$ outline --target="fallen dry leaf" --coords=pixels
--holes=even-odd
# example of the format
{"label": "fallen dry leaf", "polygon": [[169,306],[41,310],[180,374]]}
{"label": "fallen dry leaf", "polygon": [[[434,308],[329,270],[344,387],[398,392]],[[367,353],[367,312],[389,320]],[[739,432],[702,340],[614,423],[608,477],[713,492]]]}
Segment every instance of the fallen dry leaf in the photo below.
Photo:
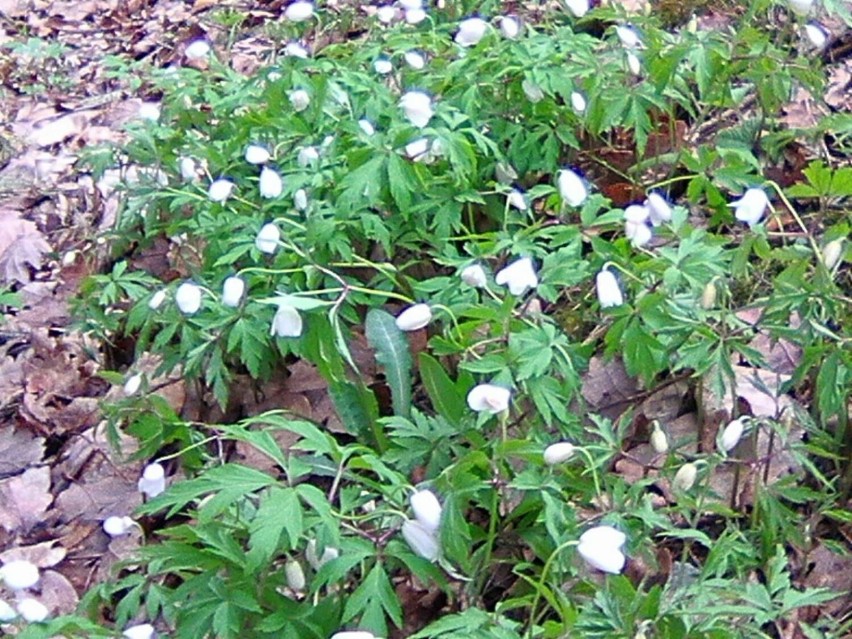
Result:
{"label": "fallen dry leaf", "polygon": [[50,493],[50,471],[47,466],[36,468],[31,468],[20,475],[0,481],[0,525],[9,532],[16,532],[22,535],[28,532],[37,524],[42,521],[44,513],[53,501],[53,497]]}
{"label": "fallen dry leaf", "polygon": [[[6,476],[15,475],[30,466],[35,464],[41,460],[44,454],[44,439],[36,436],[26,430],[7,426],[0,429],[0,476]],[[0,366],[0,377],[4,369]]]}
{"label": "fallen dry leaf", "polygon": [[53,540],[29,546],[21,546],[9,549],[0,554],[0,560],[4,563],[16,560],[25,560],[30,562],[38,567],[43,569],[55,566],[63,560],[67,553],[66,549],[62,546],[58,546],[56,540]]}
{"label": "fallen dry leaf", "polygon": [[9,284],[15,282],[26,284],[31,280],[29,267],[37,270],[41,267],[43,255],[52,249],[34,223],[20,218],[20,212],[7,209],[0,211],[0,278],[5,283]]}

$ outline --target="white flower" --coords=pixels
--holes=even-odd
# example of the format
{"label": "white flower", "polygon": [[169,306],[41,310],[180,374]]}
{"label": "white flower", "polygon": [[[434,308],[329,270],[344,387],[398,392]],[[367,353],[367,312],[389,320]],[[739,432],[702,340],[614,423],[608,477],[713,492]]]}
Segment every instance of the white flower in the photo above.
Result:
{"label": "white flower", "polygon": [[616,26],[616,34],[624,47],[630,49],[639,48],[642,43],[638,33],[632,26]]}
{"label": "white flower", "polygon": [[497,272],[495,278],[495,282],[499,285],[504,285],[508,287],[511,294],[517,296],[521,295],[529,288],[534,288],[538,286],[538,278],[531,258],[520,258]]}
{"label": "white flower", "polygon": [[375,72],[381,75],[385,75],[391,73],[393,70],[393,66],[390,60],[384,57],[381,57],[375,60],[373,65]]}
{"label": "white flower", "polygon": [[223,282],[222,304],[227,307],[237,307],[240,303],[245,291],[245,281],[238,276],[230,276]]}
{"label": "white flower", "polygon": [[533,82],[526,79],[522,81],[522,89],[527,98],[534,103],[538,103],[544,98],[544,94],[541,88]]}
{"label": "white flower", "polygon": [[185,50],[185,55],[188,60],[196,60],[206,58],[209,54],[211,50],[210,44],[205,39],[198,39],[188,45]]}
{"label": "white flower", "polygon": [[7,622],[12,620],[17,617],[17,612],[4,600],[0,599],[0,622]]}
{"label": "white flower", "polygon": [[35,586],[39,580],[39,572],[37,567],[29,561],[25,560],[13,560],[4,564],[0,570],[0,576],[7,587],[15,591],[23,590]]}
{"label": "white flower", "polygon": [[270,332],[271,336],[284,337],[297,337],[301,336],[303,328],[303,322],[298,310],[286,304],[279,304],[272,321]]}
{"label": "white flower", "polygon": [[749,188],[741,198],[729,204],[735,208],[735,218],[740,221],[744,222],[751,227],[758,223],[763,216],[769,200],[762,188]]}
{"label": "white flower", "polygon": [[300,42],[292,41],[286,45],[284,50],[285,56],[295,57],[301,59],[307,59],[309,56],[309,52]]}
{"label": "white flower", "polygon": [[432,312],[430,306],[424,303],[419,303],[408,307],[398,315],[395,321],[397,327],[402,331],[408,332],[418,330],[428,325],[432,318]]}
{"label": "white flower", "polygon": [[574,445],[568,442],[558,442],[547,447],[544,452],[544,462],[549,465],[555,465],[566,461],[572,457],[575,451]]}
{"label": "white flower", "polygon": [[788,0],[788,4],[791,10],[797,15],[804,16],[811,12],[814,2],[814,0]]}
{"label": "white flower", "polygon": [[499,25],[502,35],[508,39],[514,39],[520,34],[520,24],[518,20],[511,16],[504,16],[499,18]]}
{"label": "white flower", "polygon": [[40,602],[32,598],[27,598],[20,600],[17,604],[17,611],[25,621],[32,623],[38,623],[43,621],[48,617],[49,613],[48,609]]}
{"label": "white flower", "polygon": [[418,91],[409,91],[402,96],[399,103],[404,112],[406,117],[415,127],[422,128],[426,127],[434,114],[431,98],[425,93]]}
{"label": "white flower", "polygon": [[418,555],[428,560],[433,562],[437,560],[439,554],[440,546],[439,541],[435,534],[426,528],[423,524],[416,520],[407,519],[403,522],[401,530],[403,537],[413,551]]}
{"label": "white flower", "polygon": [[226,179],[218,179],[210,184],[208,191],[208,196],[211,201],[220,203],[224,203],[230,196],[234,187],[234,183]]}
{"label": "white flower", "polygon": [[294,194],[293,198],[295,208],[300,211],[305,211],[308,207],[308,197],[305,189],[298,189]]}
{"label": "white flower", "polygon": [[423,21],[426,17],[426,12],[422,9],[410,9],[405,11],[404,16],[406,23],[414,25],[418,24]]}
{"label": "white flower", "polygon": [[300,150],[297,157],[297,162],[301,168],[305,168],[319,160],[320,155],[316,147],[309,146],[301,149]]}
{"label": "white flower", "polygon": [[190,315],[196,313],[200,309],[202,300],[202,291],[200,287],[191,282],[183,282],[177,289],[175,295],[175,301],[180,311],[186,315]]}
{"label": "white flower", "polygon": [[155,630],[151,624],[140,624],[129,627],[124,631],[122,636],[127,639],[152,639],[155,635]]}
{"label": "white flower", "polygon": [[301,22],[309,19],[313,16],[314,10],[313,4],[306,1],[298,0],[287,7],[284,12],[284,17],[289,20],[295,22]]}
{"label": "white flower", "polygon": [[402,9],[406,10],[421,9],[423,5],[422,0],[399,0],[398,4]]}
{"label": "white flower", "polygon": [[330,639],[379,639],[371,633],[366,631],[342,631],[334,634]]}
{"label": "white flower", "polygon": [[816,22],[811,22],[804,26],[805,35],[814,47],[821,50],[825,45],[828,39],[829,33],[822,25]]}
{"label": "white flower", "polygon": [[584,113],[587,107],[587,103],[585,98],[580,92],[574,91],[570,96],[572,107],[576,113],[580,114]]}
{"label": "white flower", "polygon": [[191,157],[181,157],[178,162],[180,175],[185,181],[192,181],[196,179],[198,175],[196,163]]}
{"label": "white flower", "polygon": [[267,254],[273,254],[277,250],[280,239],[280,231],[276,225],[272,223],[267,223],[261,228],[256,237],[255,242],[256,248],[261,252]]}
{"label": "white flower", "polygon": [[687,492],[692,488],[696,480],[697,474],[697,466],[693,463],[687,463],[679,468],[673,479],[671,486],[673,492]]}
{"label": "white flower", "polygon": [[663,196],[656,192],[651,192],[648,196],[644,204],[649,213],[650,220],[653,226],[658,226],[663,223],[671,221],[672,217],[672,208]]}
{"label": "white flower", "polygon": [[620,305],[624,303],[623,296],[616,278],[611,271],[604,269],[599,272],[596,277],[596,289],[597,295],[601,308],[608,308]]}
{"label": "white flower", "polygon": [[317,553],[317,543],[315,539],[308,540],[308,543],[305,552],[305,557],[308,562],[315,571],[318,571],[327,563],[339,557],[339,550],[330,546],[325,548],[321,557]]}
{"label": "white flower", "polygon": [[581,18],[589,11],[590,5],[589,0],[565,0],[566,5],[570,12],[577,18]]}
{"label": "white flower", "polygon": [[416,492],[411,496],[410,501],[416,519],[424,529],[435,534],[440,526],[442,511],[442,507],[434,493],[428,490],[422,490]]}
{"label": "white flower", "polygon": [[300,591],[305,588],[306,582],[304,571],[300,563],[295,560],[290,560],[285,565],[285,575],[287,584],[289,588],[295,591]]}
{"label": "white flower", "polygon": [[412,50],[408,51],[404,54],[404,59],[407,64],[412,68],[416,70],[420,70],[424,68],[426,63],[426,59],[421,53],[417,51]]}
{"label": "white flower", "polygon": [[588,196],[588,192],[584,180],[575,172],[569,169],[564,169],[559,172],[557,181],[560,194],[564,202],[570,206],[575,207],[581,206]]}
{"label": "white flower", "polygon": [[830,271],[840,262],[844,252],[844,238],[838,238],[828,243],[823,247],[822,254],[822,260],[826,268]]}
{"label": "white flower", "polygon": [[165,469],[160,463],[152,463],[145,467],[141,476],[137,483],[138,490],[150,498],[153,498],[165,491]]}
{"label": "white flower", "polygon": [[624,533],[610,526],[603,525],[591,528],[580,536],[579,543],[577,550],[586,562],[596,569],[613,574],[621,573],[625,563],[625,557],[621,549],[627,540]]}
{"label": "white flower", "polygon": [[473,387],[467,396],[467,403],[470,409],[479,412],[486,412],[492,414],[496,414],[504,411],[508,409],[511,396],[511,390],[505,387],[487,383],[477,385]]}
{"label": "white flower", "polygon": [[472,264],[462,269],[460,276],[463,282],[468,285],[475,288],[485,287],[487,280],[487,276],[483,267],[478,264]]}
{"label": "white flower", "polygon": [[487,31],[488,26],[485,21],[477,17],[473,17],[462,21],[459,25],[459,29],[455,36],[454,41],[458,44],[465,47],[474,46],[479,43]]}
{"label": "white flower", "polygon": [[639,223],[645,223],[648,219],[650,215],[650,210],[646,207],[642,205],[629,205],[624,211],[624,218],[626,222]]}
{"label": "white flower", "polygon": [[299,89],[289,93],[289,100],[295,111],[298,112],[304,111],[310,105],[310,96],[306,90]]}
{"label": "white flower", "polygon": [[656,453],[661,454],[666,453],[669,448],[668,440],[666,435],[659,423],[655,420],[653,424],[653,428],[650,440],[651,446]]}
{"label": "white flower", "polygon": [[281,195],[283,188],[283,180],[278,172],[266,166],[264,166],[261,172],[259,180],[259,190],[261,197],[269,199],[276,198]]}
{"label": "white flower", "polygon": [[396,16],[396,10],[393,6],[389,5],[383,5],[377,9],[376,16],[379,21],[384,24],[388,24],[394,20]]}
{"label": "white flower", "polygon": [[165,300],[167,293],[166,289],[161,289],[156,291],[149,301],[148,305],[151,310],[157,310],[162,304]]}
{"label": "white flower", "polygon": [[631,244],[635,247],[642,247],[649,243],[652,238],[652,231],[645,222],[633,222],[629,220],[625,222],[625,234],[627,238],[631,240]]}
{"label": "white flower", "polygon": [[130,396],[135,394],[139,389],[141,385],[142,380],[142,376],[140,373],[136,373],[127,379],[123,387],[123,391],[125,395]]}
{"label": "white flower", "polygon": [[426,138],[419,138],[405,145],[405,153],[408,158],[417,161],[421,161],[426,159],[426,156],[429,150],[429,140]]}
{"label": "white flower", "polygon": [[133,519],[127,516],[109,516],[103,522],[102,527],[105,533],[112,537],[119,537],[127,534],[129,531],[135,527],[135,523]]}
{"label": "white flower", "polygon": [[705,310],[710,310],[714,308],[716,304],[717,294],[717,288],[713,279],[703,287],[700,303],[701,307]]}
{"label": "white flower", "polygon": [[722,432],[718,440],[718,445],[721,450],[727,453],[734,449],[739,442],[744,432],[745,425],[742,417],[728,423]]}
{"label": "white flower", "polygon": [[368,119],[362,119],[358,121],[359,128],[368,136],[371,136],[375,134],[375,129],[373,125]]}
{"label": "white flower", "polygon": [[527,210],[528,206],[525,195],[521,191],[517,189],[513,189],[507,196],[507,201],[509,205],[519,210],[523,211]]}
{"label": "white flower", "polygon": [[270,160],[271,156],[269,151],[265,147],[251,143],[246,149],[245,154],[245,159],[249,164],[258,165],[264,164]]}
{"label": "white flower", "polygon": [[641,62],[637,55],[632,52],[628,52],[626,57],[627,61],[627,65],[629,70],[633,75],[637,76],[641,75]]}
{"label": "white flower", "polygon": [[161,114],[160,105],[154,102],[143,102],[140,106],[137,114],[140,119],[155,121],[159,120]]}

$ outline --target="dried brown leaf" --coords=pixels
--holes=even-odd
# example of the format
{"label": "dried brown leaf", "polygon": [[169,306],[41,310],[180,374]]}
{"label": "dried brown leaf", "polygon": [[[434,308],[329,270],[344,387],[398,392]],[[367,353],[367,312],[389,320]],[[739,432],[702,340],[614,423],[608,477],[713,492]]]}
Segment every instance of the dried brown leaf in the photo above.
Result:
{"label": "dried brown leaf", "polygon": [[53,497],[50,493],[50,470],[46,467],[28,469],[23,474],[0,481],[0,525],[9,532],[16,532],[23,534],[42,521],[44,513],[53,501]]}

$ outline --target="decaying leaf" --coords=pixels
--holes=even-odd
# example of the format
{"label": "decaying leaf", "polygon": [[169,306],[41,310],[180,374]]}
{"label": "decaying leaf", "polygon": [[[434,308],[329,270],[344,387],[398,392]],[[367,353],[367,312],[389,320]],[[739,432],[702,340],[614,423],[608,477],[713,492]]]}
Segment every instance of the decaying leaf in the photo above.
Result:
{"label": "decaying leaf", "polygon": [[53,501],[53,497],[50,493],[50,469],[46,467],[31,468],[20,475],[0,481],[0,525],[9,532],[26,533],[42,520],[46,510]]}

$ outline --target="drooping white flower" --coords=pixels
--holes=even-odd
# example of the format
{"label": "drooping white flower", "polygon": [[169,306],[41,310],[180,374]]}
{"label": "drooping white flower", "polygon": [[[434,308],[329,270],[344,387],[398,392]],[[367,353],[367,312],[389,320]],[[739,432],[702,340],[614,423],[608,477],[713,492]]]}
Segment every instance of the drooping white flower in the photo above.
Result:
{"label": "drooping white flower", "polygon": [[642,43],[638,33],[632,26],[626,26],[622,25],[616,27],[616,34],[624,47],[630,49],[639,48]]}
{"label": "drooping white flower", "polygon": [[632,245],[637,248],[647,245],[652,238],[652,232],[650,227],[644,222],[634,222],[627,220],[625,223],[625,236],[630,240]]}
{"label": "drooping white flower", "polygon": [[287,304],[279,304],[271,324],[270,334],[275,337],[297,337],[301,336],[303,329],[303,322],[298,310]]}
{"label": "drooping white flower", "polygon": [[814,0],[787,0],[789,8],[796,14],[800,16],[805,16],[810,13],[814,4]]}
{"label": "drooping white flower", "polygon": [[502,35],[508,39],[514,39],[519,35],[521,26],[519,21],[514,16],[503,16],[499,18],[499,25]]}
{"label": "drooping white flower", "polygon": [[160,463],[153,463],[147,465],[144,469],[142,475],[137,483],[138,490],[150,498],[153,498],[165,491],[165,469]]}
{"label": "drooping white flower", "polygon": [[748,189],[741,198],[728,205],[735,207],[735,218],[747,224],[751,227],[758,223],[762,218],[769,201],[767,195],[761,188],[754,187]]}
{"label": "drooping white flower", "polygon": [[653,226],[658,226],[663,223],[671,221],[672,217],[672,209],[670,205],[663,196],[656,192],[649,193],[644,205],[649,212],[650,220]]}
{"label": "drooping white flower", "polygon": [[142,380],[142,376],[139,372],[127,378],[123,387],[123,391],[125,395],[130,396],[134,395],[138,391],[141,386]]}
{"label": "drooping white flower", "polygon": [[287,7],[284,12],[284,17],[289,20],[295,22],[300,22],[308,20],[313,16],[314,8],[312,2],[302,0],[298,0]]}
{"label": "drooping white flower", "polygon": [[259,191],[262,198],[271,199],[279,197],[283,191],[283,180],[278,172],[265,165],[261,172],[259,180]]}
{"label": "drooping white flower", "polygon": [[18,612],[24,620],[30,623],[37,623],[45,621],[49,614],[47,607],[37,600],[32,598],[25,598],[17,602],[17,608]]}
{"label": "drooping white flower", "polygon": [[419,8],[417,9],[410,9],[405,11],[404,15],[404,19],[407,24],[416,25],[425,20],[427,14],[426,14],[425,10]]}
{"label": "drooping white flower", "polygon": [[544,460],[546,464],[551,465],[562,463],[570,459],[576,450],[573,444],[569,442],[559,442],[549,445],[544,452]]}
{"label": "drooping white flower", "polygon": [[16,618],[18,613],[4,600],[0,599],[0,622],[6,622],[11,621]]}
{"label": "drooping white flower", "polygon": [[442,507],[434,493],[428,490],[421,490],[416,492],[411,496],[410,501],[416,520],[427,530],[435,534],[440,526],[442,512]]}
{"label": "drooping white flower", "polygon": [[230,196],[234,188],[234,183],[227,179],[217,179],[210,184],[208,191],[208,196],[211,201],[220,203],[224,203]]}
{"label": "drooping white flower", "polygon": [[7,587],[15,591],[23,590],[35,586],[39,580],[39,570],[32,562],[25,560],[13,560],[4,564],[0,570],[0,576]]}
{"label": "drooping white flower", "polygon": [[596,275],[596,291],[599,302],[602,309],[618,306],[624,303],[623,295],[615,275],[607,269],[603,269]]}
{"label": "drooping white flower", "polygon": [[426,64],[426,60],[422,53],[415,50],[405,52],[404,57],[405,62],[412,68],[416,70],[422,70]]}
{"label": "drooping white flower", "polygon": [[308,207],[308,199],[307,192],[303,189],[298,189],[294,194],[293,198],[295,208],[300,211],[305,211]]}
{"label": "drooping white flower", "polygon": [[202,301],[202,289],[197,285],[188,281],[181,284],[177,289],[175,295],[175,301],[180,311],[186,315],[190,315],[196,313],[200,309]]}
{"label": "drooping white flower", "polygon": [[579,543],[577,550],[586,562],[594,568],[612,574],[619,574],[623,569],[626,559],[621,549],[626,542],[626,534],[610,526],[603,525],[594,527],[588,530],[580,536]]}
{"label": "drooping white flower", "polygon": [[527,201],[524,193],[517,189],[513,189],[507,196],[507,201],[509,205],[519,210],[524,211],[528,209]]}
{"label": "drooping white flower", "polygon": [[396,17],[396,8],[391,5],[383,5],[378,8],[376,12],[376,16],[379,21],[384,24],[388,24],[392,22]]}
{"label": "drooping white flower", "polygon": [[426,138],[419,138],[405,145],[405,153],[408,158],[417,161],[425,160],[430,147],[429,140]]}
{"label": "drooping white flower", "polygon": [[284,50],[285,57],[286,56],[294,57],[300,59],[307,59],[309,56],[309,51],[300,43],[296,41],[292,41],[287,43]]}
{"label": "drooping white flower", "polygon": [[426,127],[434,114],[431,98],[425,93],[418,91],[409,91],[402,96],[399,103],[406,117],[415,127],[422,128]]}
{"label": "drooping white flower", "polygon": [[844,238],[838,238],[827,243],[823,248],[821,258],[827,270],[831,271],[840,261],[844,252]]}
{"label": "drooping white flower", "polygon": [[182,178],[187,181],[194,181],[198,176],[198,169],[196,163],[191,157],[180,157],[178,163],[179,167],[179,171]]}
{"label": "drooping white flower", "polygon": [[369,632],[365,631],[342,631],[336,633],[332,635],[331,639],[378,639],[376,636]]}
{"label": "drooping white flower", "polygon": [[222,304],[227,307],[238,307],[245,291],[245,282],[240,276],[230,276],[223,282]]}
{"label": "drooping white flower", "polygon": [[167,289],[161,289],[156,291],[149,301],[148,305],[151,310],[157,310],[162,304],[165,300],[167,295]]}
{"label": "drooping white flower", "polygon": [[297,157],[297,162],[301,168],[305,168],[313,164],[319,160],[320,155],[316,147],[311,146],[301,148]]}
{"label": "drooping white flower", "polygon": [[662,429],[659,423],[655,420],[653,424],[653,428],[650,440],[651,447],[656,453],[661,454],[666,453],[669,448],[668,439],[665,432]]}
{"label": "drooping white flower", "polygon": [[102,524],[102,527],[105,533],[111,537],[119,537],[127,534],[136,525],[134,520],[128,516],[110,516],[105,519]]}
{"label": "drooping white flower", "polygon": [[375,134],[375,128],[369,120],[365,119],[362,119],[358,121],[359,128],[368,136],[371,136]]}
{"label": "drooping white flower", "polygon": [[472,264],[462,269],[460,276],[463,282],[468,285],[475,288],[480,288],[485,286],[487,282],[487,276],[483,267],[478,264]]}
{"label": "drooping white flower", "polygon": [[588,196],[587,188],[583,179],[575,172],[569,169],[564,169],[559,172],[557,180],[560,194],[564,202],[570,206],[575,207],[581,206]]}
{"label": "drooping white flower", "polygon": [[261,228],[256,237],[255,242],[256,248],[261,252],[267,254],[273,254],[278,248],[281,236],[280,231],[276,225],[272,223],[267,223]]}
{"label": "drooping white flower", "polygon": [[310,101],[310,96],[306,90],[302,89],[298,89],[289,93],[289,101],[296,112],[301,112],[308,108]]}
{"label": "drooping white flower", "polygon": [[532,260],[527,257],[516,260],[496,273],[495,282],[499,285],[508,287],[511,294],[517,296],[521,295],[529,288],[536,288],[538,285],[538,278]]}
{"label": "drooping white flower", "polygon": [[589,11],[590,5],[589,0],[564,0],[569,11],[577,18],[581,18]]}
{"label": "drooping white flower", "polygon": [[632,52],[628,52],[626,57],[628,69],[632,74],[636,76],[640,76],[642,71],[641,66],[641,62],[638,56]]}
{"label": "drooping white flower", "polygon": [[408,332],[418,330],[425,327],[432,320],[432,312],[430,306],[424,303],[419,303],[408,307],[399,314],[395,321],[397,327],[402,331]]}
{"label": "drooping white flower", "polygon": [[403,537],[413,551],[418,555],[432,562],[436,561],[439,555],[440,549],[440,544],[437,536],[417,520],[406,519],[403,523],[401,530]]}
{"label": "drooping white flower", "polygon": [[526,79],[522,81],[522,89],[527,98],[533,103],[537,103],[544,99],[544,92],[537,84],[529,80]]}
{"label": "drooping white flower", "polygon": [[511,389],[498,385],[485,383],[477,385],[473,387],[467,396],[467,403],[470,409],[479,412],[486,412],[492,414],[496,414],[504,411],[508,409],[511,396]]}
{"label": "drooping white flower", "polygon": [[245,155],[245,160],[249,163],[255,165],[259,165],[267,163],[270,160],[271,156],[270,152],[264,147],[256,144],[251,144],[246,148]]}
{"label": "drooping white flower", "polygon": [[729,452],[735,448],[741,439],[745,429],[744,418],[741,417],[728,423],[722,432],[718,440],[719,449],[725,452]]}
{"label": "drooping white flower", "polygon": [[185,55],[188,60],[196,60],[206,58],[209,54],[211,50],[210,44],[205,39],[198,39],[188,45],[185,50]]}
{"label": "drooping white flower", "polygon": [[645,223],[648,219],[650,215],[650,211],[645,205],[637,205],[633,204],[625,208],[624,213],[624,219],[626,222],[639,223]]}
{"label": "drooping white flower", "polygon": [[581,92],[573,91],[570,96],[572,107],[577,114],[581,114],[584,113],[587,107],[587,103],[585,98]]}
{"label": "drooping white flower", "polygon": [[131,626],[125,629],[122,636],[126,639],[153,639],[155,636],[155,628],[150,624],[139,624],[137,625]]}
{"label": "drooping white flower", "polygon": [[455,36],[454,41],[458,44],[465,47],[474,46],[479,43],[486,33],[489,25],[479,17],[473,17],[463,20],[459,25],[459,29]]}
{"label": "drooping white flower", "polygon": [[317,550],[317,543],[315,539],[308,540],[305,552],[305,557],[309,564],[315,571],[319,571],[324,565],[339,557],[340,553],[338,549],[330,546],[324,548],[322,556],[319,556]]}
{"label": "drooping white flower", "polygon": [[830,34],[819,22],[811,22],[804,26],[804,31],[807,38],[814,47],[821,50],[826,44]]}
{"label": "drooping white flower", "polygon": [[384,57],[380,57],[374,61],[373,65],[375,72],[381,75],[385,75],[391,73],[393,70],[393,66],[391,62],[388,58]]}
{"label": "drooping white flower", "polygon": [[690,462],[683,465],[679,468],[672,481],[672,492],[688,492],[693,486],[697,477],[697,468],[695,464]]}
{"label": "drooping white flower", "polygon": [[288,587],[295,591],[301,591],[305,588],[306,582],[304,571],[301,564],[295,560],[290,560],[285,565],[285,576]]}

